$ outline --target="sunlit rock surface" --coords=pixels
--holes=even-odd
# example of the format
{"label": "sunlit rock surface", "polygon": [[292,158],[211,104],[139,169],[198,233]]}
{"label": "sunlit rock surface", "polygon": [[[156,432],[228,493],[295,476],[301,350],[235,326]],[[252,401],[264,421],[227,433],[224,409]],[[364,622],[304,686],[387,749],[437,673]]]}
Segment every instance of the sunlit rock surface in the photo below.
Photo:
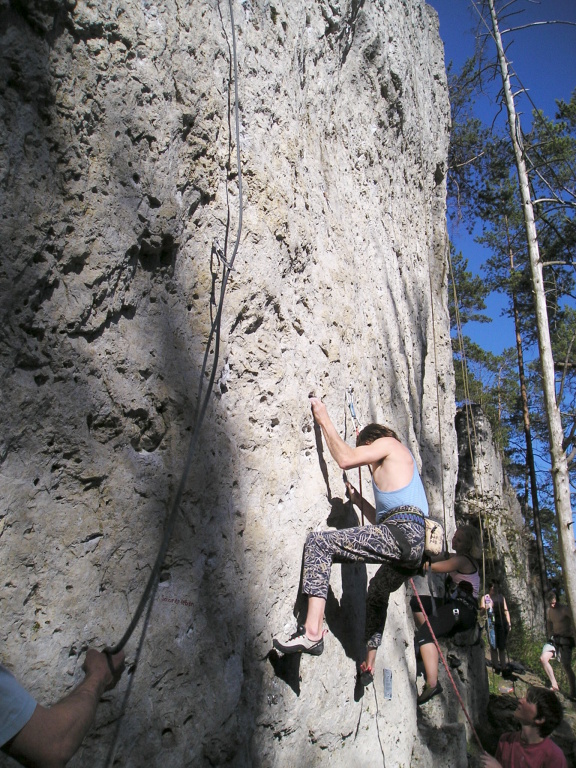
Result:
{"label": "sunlit rock surface", "polygon": [[517,632],[522,627],[528,634],[541,634],[545,633],[543,599],[533,532],[529,530],[523,518],[520,503],[505,471],[502,455],[495,445],[489,421],[479,405],[473,405],[458,410],[455,421],[458,438],[459,465],[455,509],[458,522],[469,523],[482,529],[483,537],[486,579],[497,578],[508,603]]}
{"label": "sunlit rock surface", "polygon": [[[105,765],[116,737],[116,766],[382,766],[466,765],[464,727],[448,723],[443,740],[427,745],[430,726],[418,731],[412,625],[404,589],[394,595],[373,688],[355,696],[356,663],[362,651],[363,595],[373,567],[334,567],[327,617],[328,636],[323,657],[276,662],[269,657],[272,635],[293,628],[303,541],[308,530],[356,522],[343,500],[342,476],[328,456],[324,475],[306,398],[311,391],[324,397],[339,430],[352,439],[344,392],[351,385],[360,421],[382,421],[396,428],[422,468],[432,510],[452,528],[457,463],[453,381],[446,293],[445,171],[449,124],[446,78],[436,15],[423,1],[234,3],[243,194],[240,200],[235,136],[233,39],[229,5],[223,2],[0,0],[0,116],[2,364],[0,526],[3,583],[0,595],[2,658],[45,704],[79,681],[83,649],[116,643],[124,633],[149,577],[184,468],[195,419],[203,356],[218,299],[222,259],[232,258],[242,209],[240,242],[225,300],[214,383],[128,698],[121,708],[129,677],[104,699],[93,730],[72,766]],[[392,700],[383,699],[383,667],[393,670]],[[130,663],[135,660],[143,625],[126,646]],[[211,351],[202,384],[206,394],[215,356]]]}

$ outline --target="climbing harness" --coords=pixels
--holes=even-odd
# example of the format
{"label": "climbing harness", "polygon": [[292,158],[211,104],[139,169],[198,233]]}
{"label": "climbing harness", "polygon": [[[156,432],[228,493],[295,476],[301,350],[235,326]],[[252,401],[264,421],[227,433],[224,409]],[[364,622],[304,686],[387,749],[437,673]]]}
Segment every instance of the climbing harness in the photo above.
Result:
{"label": "climbing harness", "polygon": [[485,751],[460,694],[458,690],[438,641],[431,625],[419,594],[416,588],[413,578],[411,576],[410,583],[418,602],[419,606],[432,637],[435,645],[449,678],[465,716],[468,721],[469,725],[482,753],[486,752]]}

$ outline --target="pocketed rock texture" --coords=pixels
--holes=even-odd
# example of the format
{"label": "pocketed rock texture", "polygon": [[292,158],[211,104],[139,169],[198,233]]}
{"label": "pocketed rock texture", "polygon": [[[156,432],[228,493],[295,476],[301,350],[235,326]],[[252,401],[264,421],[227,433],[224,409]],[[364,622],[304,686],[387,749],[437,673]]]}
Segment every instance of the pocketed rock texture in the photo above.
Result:
{"label": "pocketed rock texture", "polygon": [[524,521],[519,501],[506,473],[501,454],[495,445],[489,421],[479,405],[473,405],[458,410],[455,421],[458,440],[459,465],[455,504],[457,523],[468,523],[481,527],[483,531],[486,579],[497,578],[511,612],[512,624],[518,629],[518,621],[529,634],[543,635],[545,631],[543,601],[534,536],[528,529]]}
{"label": "pocketed rock texture", "polygon": [[[340,432],[352,439],[344,392],[352,385],[359,420],[389,422],[408,444],[422,470],[433,514],[446,518],[450,534],[456,470],[454,393],[446,294],[445,171],[449,124],[446,80],[436,14],[421,0],[234,2],[243,196],[236,161],[233,36],[229,4],[208,1],[0,0],[1,242],[2,362],[0,524],[3,579],[0,600],[2,658],[42,703],[52,702],[80,679],[84,649],[117,643],[130,622],[151,571],[184,468],[198,404],[202,363],[222,279],[221,265],[232,258],[242,211],[240,243],[226,291],[214,383],[135,671],[108,695],[73,766],[323,766],[465,766],[463,726],[437,724],[435,747],[418,731],[411,618],[404,589],[394,594],[374,684],[361,698],[355,690],[355,665],[362,652],[363,595],[374,566],[334,566],[327,616],[326,650],[322,658],[282,659],[269,654],[273,635],[293,628],[303,541],[309,530],[354,524],[356,518],[344,502],[342,475],[316,441],[307,398],[311,390],[324,398]],[[393,670],[392,700],[383,698],[383,667]],[[142,633],[142,623],[125,649],[132,665]],[[206,394],[216,353],[213,343],[202,382]]]}

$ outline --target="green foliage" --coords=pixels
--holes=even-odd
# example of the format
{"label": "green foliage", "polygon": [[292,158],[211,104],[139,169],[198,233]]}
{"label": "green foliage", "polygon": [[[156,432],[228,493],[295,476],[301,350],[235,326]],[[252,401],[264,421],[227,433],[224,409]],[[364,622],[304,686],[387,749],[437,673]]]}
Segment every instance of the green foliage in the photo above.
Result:
{"label": "green foliage", "polygon": [[[460,336],[453,342],[458,402],[479,402],[489,418],[497,443],[507,457],[509,472],[518,490],[528,499],[526,424],[530,424],[540,477],[538,482],[547,503],[550,492],[548,435],[539,369],[532,278],[528,262],[525,223],[511,144],[507,132],[482,125],[473,114],[474,99],[486,83],[486,70],[480,52],[465,64],[459,74],[449,73],[453,127],[450,151],[448,190],[450,217],[464,219],[471,230],[481,230],[476,239],[490,252],[484,267],[484,279],[470,273],[465,253],[454,256],[453,277],[458,295],[457,303],[451,296],[450,305],[453,335],[459,310],[460,327],[471,321],[485,321],[481,314],[488,291],[500,292],[509,299],[503,314],[513,319],[517,337],[517,350],[508,350],[500,356],[490,355]],[[576,89],[569,102],[559,101],[554,120],[534,111],[531,130],[521,137],[530,174],[551,335],[556,368],[557,400],[561,411],[565,433],[564,445],[576,487],[576,286],[574,271],[576,250]],[[552,572],[556,570],[556,558],[549,552]]]}
{"label": "green foliage", "polygon": [[543,645],[546,639],[543,635],[527,632],[519,623],[515,623],[513,629],[508,636],[507,647],[507,651],[510,658],[520,661],[526,668],[542,677],[543,683],[547,682],[547,678],[539,661]]}
{"label": "green foliage", "polygon": [[540,522],[542,530],[542,536],[545,556],[547,565],[547,569],[550,585],[561,585],[563,580],[560,550],[556,528],[556,516],[553,508],[547,506],[540,509]]}
{"label": "green foliage", "polygon": [[[528,670],[537,675],[543,686],[549,686],[549,680],[540,662],[540,658],[543,646],[547,639],[544,635],[528,633],[520,624],[516,624],[508,637],[507,648],[509,657],[522,663]],[[554,674],[561,690],[569,692],[569,684],[565,672],[560,663],[553,661]]]}
{"label": "green foliage", "polygon": [[484,152],[484,147],[489,135],[489,129],[477,118],[473,114],[473,107],[475,96],[482,86],[482,73],[475,56],[466,61],[460,72],[454,72],[451,64],[448,68],[448,79],[451,109],[452,131],[449,152],[449,172],[447,180],[447,191],[449,215],[453,218],[458,218],[462,215],[463,209],[467,209],[470,201],[474,195],[477,165]]}
{"label": "green foliage", "polygon": [[[472,321],[488,323],[492,320],[482,312],[486,307],[485,300],[490,290],[481,277],[472,273],[468,268],[468,259],[465,259],[461,252],[456,253],[452,245],[450,245],[451,261],[451,274],[453,283],[457,291],[449,290],[449,308],[452,332],[456,332],[459,324],[461,328],[467,323]],[[457,304],[455,299],[456,292]]]}
{"label": "green foliage", "polygon": [[515,359],[513,350],[506,350],[499,356],[482,349],[467,337],[463,336],[464,361],[462,351],[454,339],[454,356],[456,387],[456,399],[459,404],[470,402],[479,404],[489,420],[496,445],[503,450],[510,444],[510,426],[513,420],[515,404],[517,397],[516,374],[514,369]]}

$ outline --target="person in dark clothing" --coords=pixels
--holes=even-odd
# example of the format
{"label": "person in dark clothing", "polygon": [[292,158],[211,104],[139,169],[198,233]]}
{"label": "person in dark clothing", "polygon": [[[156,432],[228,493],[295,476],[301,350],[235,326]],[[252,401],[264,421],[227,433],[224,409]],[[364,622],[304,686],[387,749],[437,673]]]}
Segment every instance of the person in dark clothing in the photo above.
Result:
{"label": "person in dark clothing", "polygon": [[[436,613],[433,612],[433,598],[427,595],[420,598],[430,624],[436,637],[447,637],[473,627],[477,619],[478,597],[480,578],[477,560],[481,555],[481,546],[478,531],[470,525],[458,527],[453,537],[452,546],[455,552],[446,559],[426,564],[433,572],[447,574],[449,578],[447,585],[447,601],[435,599]],[[425,687],[417,699],[418,706],[424,704],[443,690],[438,680],[438,652],[418,599],[415,595],[410,602],[418,628],[415,638],[416,645],[421,655],[425,670],[426,680]]]}
{"label": "person in dark clothing", "polygon": [[575,633],[572,615],[568,606],[560,603],[555,592],[551,591],[548,595],[549,607],[547,613],[546,622],[548,641],[544,646],[540,659],[542,665],[550,681],[553,691],[560,691],[550,661],[555,658],[559,660],[567,676],[569,687],[569,696],[570,700],[576,700],[576,679],[572,667],[572,650],[575,644]]}

